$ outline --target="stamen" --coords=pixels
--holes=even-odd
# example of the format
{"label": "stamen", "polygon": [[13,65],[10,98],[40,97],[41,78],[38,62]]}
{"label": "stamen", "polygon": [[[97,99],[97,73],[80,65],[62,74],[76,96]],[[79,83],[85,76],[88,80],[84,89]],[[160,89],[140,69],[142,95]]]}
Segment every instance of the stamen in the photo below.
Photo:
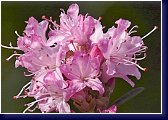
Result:
{"label": "stamen", "polygon": [[106,27],[107,26],[103,26],[102,29],[105,29]]}
{"label": "stamen", "polygon": [[14,54],[13,54],[6,59],[8,62],[12,57],[16,56],[19,56],[23,54],[18,54],[14,52]]}
{"label": "stamen", "polygon": [[33,104],[29,106],[22,112],[24,113],[30,109],[34,104]]}
{"label": "stamen", "polygon": [[136,60],[141,60],[145,59],[147,55],[146,54],[145,52],[144,55],[142,58],[136,58]]}
{"label": "stamen", "polygon": [[29,97],[27,95],[24,95],[20,96],[13,96],[13,99],[24,98]]}
{"label": "stamen", "polygon": [[35,111],[38,107],[37,105],[32,109],[28,109],[29,112],[31,112]]}
{"label": "stamen", "polygon": [[22,87],[21,91],[17,94],[19,95],[17,95],[12,98],[16,99],[20,98],[20,96],[24,90],[25,90],[27,86],[31,84],[31,82],[28,83]]}
{"label": "stamen", "polygon": [[155,27],[148,33],[144,36],[141,38],[143,39],[147,37],[148,36],[157,29],[159,28],[157,26],[153,26]]}
{"label": "stamen", "polygon": [[[6,48],[6,49],[15,49],[15,50],[21,50],[18,47],[14,47],[12,46],[11,42],[9,43],[9,46],[1,45],[1,47]],[[9,47],[10,46],[10,47]]]}
{"label": "stamen", "polygon": [[87,12],[85,15],[85,19],[88,15],[88,14]]}
{"label": "stamen", "polygon": [[98,19],[98,21],[102,20],[103,18],[101,15]]}
{"label": "stamen", "polygon": [[15,33],[19,38],[20,36],[16,30]]}
{"label": "stamen", "polygon": [[49,25],[50,32],[51,31],[53,31],[53,28],[52,30],[51,25]]}
{"label": "stamen", "polygon": [[29,103],[25,104],[25,106],[29,106],[36,103],[41,101],[49,97],[44,97],[46,98],[42,98]]}
{"label": "stamen", "polygon": [[29,106],[22,112],[24,113],[29,110],[30,110],[30,109],[34,104],[43,100],[49,97],[45,97],[45,98],[40,99],[27,104],[24,105],[27,106],[25,105]]}
{"label": "stamen", "polygon": [[144,68],[145,73],[147,71],[149,70],[146,68]]}
{"label": "stamen", "polygon": [[60,8],[60,12],[61,10],[65,15],[65,13],[64,9]]}
{"label": "stamen", "polygon": [[[135,47],[127,51],[124,52],[127,54],[135,54],[136,53],[137,55],[138,52],[142,53],[146,52],[147,46],[142,46],[142,48],[136,51],[133,51],[133,50],[137,48],[138,47]],[[131,52],[132,50],[133,52]],[[139,53],[139,55],[140,55],[140,54]]]}
{"label": "stamen", "polygon": [[129,31],[128,34],[132,34],[131,33],[134,28],[138,28],[138,26],[137,25],[133,26]]}
{"label": "stamen", "polygon": [[42,19],[46,19],[46,16],[44,15],[43,14]]}
{"label": "stamen", "polygon": [[26,72],[24,72],[24,76],[30,77],[28,76],[36,75],[34,73],[30,74],[26,74]]}
{"label": "stamen", "polygon": [[[56,23],[56,21],[53,21],[51,16],[50,19],[46,18],[47,17],[43,15],[42,18],[42,19],[46,20],[51,23],[57,28],[60,26]],[[51,27],[50,26],[50,28],[51,28]]]}
{"label": "stamen", "polygon": [[129,34],[129,35],[137,32],[138,31],[131,31]]}
{"label": "stamen", "polygon": [[70,42],[74,48],[75,51],[77,51],[77,50],[74,44],[73,40],[70,41]]}
{"label": "stamen", "polygon": [[50,21],[52,21],[52,17],[50,15]]}
{"label": "stamen", "polygon": [[124,59],[123,58],[124,61],[135,65],[140,69],[144,71],[146,71],[146,68],[142,68],[141,66],[134,62]]}

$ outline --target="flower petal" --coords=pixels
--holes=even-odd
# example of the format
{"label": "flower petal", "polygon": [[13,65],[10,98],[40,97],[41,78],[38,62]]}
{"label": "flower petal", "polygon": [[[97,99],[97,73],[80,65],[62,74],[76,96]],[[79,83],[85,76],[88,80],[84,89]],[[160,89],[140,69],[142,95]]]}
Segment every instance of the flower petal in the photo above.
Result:
{"label": "flower petal", "polygon": [[59,111],[59,113],[70,113],[71,111],[70,112],[70,108],[69,104],[64,101],[60,102],[57,106],[57,107]]}
{"label": "flower petal", "polygon": [[129,75],[134,76],[138,79],[140,79],[141,75],[141,73],[140,73],[138,68],[134,65],[125,65],[121,64],[117,66],[117,71],[124,76],[125,75]]}
{"label": "flower petal", "polygon": [[69,86],[66,90],[65,96],[65,100],[69,100],[74,94],[84,89],[86,86],[81,80],[74,79],[70,81],[69,82]]}
{"label": "flower petal", "polygon": [[105,93],[104,92],[104,88],[101,81],[97,78],[95,79],[89,79],[86,83],[85,81],[86,86],[90,87],[91,89],[92,87],[92,90],[100,91],[98,92],[101,94]]}
{"label": "flower petal", "polygon": [[107,74],[110,75],[114,75],[116,73],[115,64],[111,62],[109,61],[111,60],[106,60],[107,70]]}
{"label": "flower petal", "polygon": [[103,37],[103,32],[102,28],[103,30],[101,23],[99,21],[95,21],[97,22],[95,26],[95,32],[90,36],[90,40],[94,43],[98,43],[100,39],[104,38]]}
{"label": "flower petal", "polygon": [[77,18],[79,11],[79,6],[77,4],[73,4],[71,5],[70,5],[68,10],[67,11],[67,15],[74,19],[78,19]]}

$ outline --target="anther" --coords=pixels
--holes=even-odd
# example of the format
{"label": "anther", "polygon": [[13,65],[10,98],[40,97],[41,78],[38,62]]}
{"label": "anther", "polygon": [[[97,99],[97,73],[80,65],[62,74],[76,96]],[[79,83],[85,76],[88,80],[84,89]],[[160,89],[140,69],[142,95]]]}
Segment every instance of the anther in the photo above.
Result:
{"label": "anther", "polygon": [[146,68],[144,68],[144,71],[147,72],[149,70]]}
{"label": "anther", "polygon": [[14,101],[15,100],[18,99],[18,96],[13,96]]}
{"label": "anther", "polygon": [[52,17],[50,17],[51,22],[52,21]]}
{"label": "anther", "polygon": [[46,19],[46,16],[44,15],[43,14],[42,19]]}
{"label": "anther", "polygon": [[28,86],[32,83],[30,82],[28,83],[22,87],[21,91],[18,93],[19,94],[15,96],[15,98],[19,98],[22,93],[26,88]]}
{"label": "anther", "polygon": [[105,29],[106,27],[107,26],[103,26],[102,29]]}
{"label": "anther", "polygon": [[27,95],[28,92],[25,90],[24,91],[24,95]]}
{"label": "anther", "polygon": [[20,36],[17,32],[16,30],[15,33],[19,38]]}
{"label": "anther", "polygon": [[101,15],[98,19],[98,21],[102,20],[103,18]]}

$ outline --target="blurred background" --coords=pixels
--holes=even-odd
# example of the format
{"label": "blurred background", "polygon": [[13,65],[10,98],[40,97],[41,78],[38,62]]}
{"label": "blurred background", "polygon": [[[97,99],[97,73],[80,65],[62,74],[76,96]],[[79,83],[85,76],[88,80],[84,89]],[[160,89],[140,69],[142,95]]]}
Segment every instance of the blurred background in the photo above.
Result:
{"label": "blurred background", "polygon": [[[143,36],[146,34],[151,30],[152,30],[155,25],[159,28],[152,34],[146,38],[145,38],[144,42],[148,47],[147,56],[146,60],[140,61],[141,66],[148,68],[148,71],[146,72],[141,71],[142,75],[141,79],[138,81],[133,78],[133,80],[136,84],[135,88],[136,87],[144,87],[145,89],[142,93],[118,107],[118,113],[161,113],[161,2],[139,2],[141,1],[131,2],[126,1],[124,2],[114,2],[110,1],[106,2],[88,2],[90,1],[80,2],[41,2],[6,2],[2,1],[1,4],[1,44],[8,45],[10,41],[16,47],[17,36],[14,32],[16,29],[20,35],[21,35],[26,25],[24,21],[28,20],[29,17],[34,16],[37,20],[42,21],[41,16],[46,15],[47,17],[52,16],[55,20],[59,21],[60,8],[64,8],[65,12],[72,3],[77,3],[80,7],[80,13],[83,14],[90,13],[88,14],[97,18],[102,15],[103,19],[101,21],[102,25],[106,26],[105,32],[109,27],[114,26],[114,22],[120,18],[128,19],[132,22],[131,26],[138,25],[138,33],[133,34],[136,35]],[[14,51],[2,48],[1,49],[1,92],[1,113],[21,113],[25,109],[24,104],[33,101],[33,98],[27,99],[23,99],[13,100],[13,96],[18,94],[24,84],[28,83],[30,79],[29,77],[24,77],[23,72],[26,71],[22,68],[15,69],[14,66],[15,59],[13,58],[8,63],[5,59],[10,56]],[[117,78],[116,87],[111,97],[111,103],[116,99],[133,88],[127,84],[124,80],[118,79]]]}

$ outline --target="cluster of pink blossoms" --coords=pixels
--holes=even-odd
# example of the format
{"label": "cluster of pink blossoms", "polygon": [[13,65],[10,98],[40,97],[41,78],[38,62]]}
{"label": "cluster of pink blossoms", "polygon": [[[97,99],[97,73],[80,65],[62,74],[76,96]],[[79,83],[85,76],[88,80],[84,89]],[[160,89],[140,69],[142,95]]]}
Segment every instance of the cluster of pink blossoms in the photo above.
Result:
{"label": "cluster of pink blossoms", "polygon": [[[137,26],[132,27],[128,32],[128,28],[132,22],[122,19],[116,20],[117,27],[110,27],[106,33],[102,32],[104,27],[100,23],[101,17],[97,20],[91,16],[79,14],[79,6],[73,3],[65,13],[61,8],[60,21],[60,25],[55,21],[53,21],[51,17],[48,19],[44,16],[41,18],[44,20],[39,23],[34,17],[30,17],[21,37],[17,32],[15,33],[19,36],[17,42],[17,47],[13,47],[10,43],[10,47],[4,46],[1,47],[23,51],[23,54],[19,54],[15,51],[7,60],[8,60],[14,56],[16,56],[15,68],[20,66],[26,68],[30,74],[25,74],[25,76],[33,76],[30,82],[24,86],[18,95],[14,96],[15,99],[28,97],[32,97],[36,100],[25,105],[28,107],[23,112],[32,111],[37,108],[41,110],[41,112],[51,112],[53,111],[61,113],[66,113],[75,112],[71,106],[75,106],[80,112],[98,112],[115,113],[117,109],[116,105],[109,106],[109,98],[115,86],[115,78],[120,77],[133,87],[135,83],[129,79],[128,75],[134,76],[139,80],[141,76],[139,69],[146,71],[146,68],[142,68],[137,62],[145,58],[146,56],[146,51],[147,47],[143,44],[143,39],[155,30],[158,27],[156,27],[146,35],[144,37],[134,36],[129,36],[136,31],[134,30]],[[69,104],[70,99],[73,103]]]}

